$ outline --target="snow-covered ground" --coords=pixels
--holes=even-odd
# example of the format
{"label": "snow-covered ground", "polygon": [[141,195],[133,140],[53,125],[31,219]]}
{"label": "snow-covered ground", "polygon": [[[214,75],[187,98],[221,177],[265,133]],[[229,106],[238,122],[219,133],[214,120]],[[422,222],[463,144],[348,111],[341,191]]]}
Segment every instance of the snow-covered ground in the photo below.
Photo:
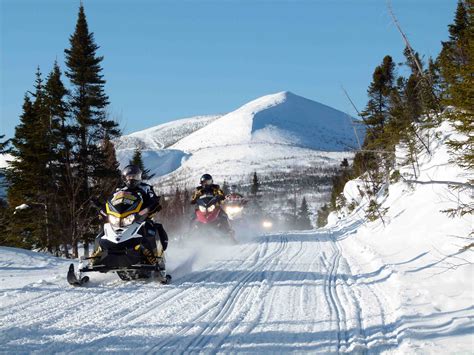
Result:
{"label": "snow-covered ground", "polygon": [[[255,236],[240,234],[240,244],[233,247],[198,245],[194,248],[171,244],[168,253],[168,268],[175,278],[170,285],[159,285],[152,281],[123,282],[115,275],[91,275],[91,282],[81,289],[69,286],[65,279],[69,261],[13,248],[0,247],[0,349],[6,353],[93,353],[107,351],[126,353],[202,352],[259,353],[389,353],[470,354],[474,348],[474,263],[472,249],[460,253],[460,249],[471,241],[463,239],[472,231],[472,217],[449,218],[439,210],[456,206],[458,199],[473,198],[467,193],[456,195],[444,184],[411,184],[401,181],[390,186],[388,194],[379,196],[384,208],[389,206],[384,227],[380,221],[367,223],[362,210],[364,201],[357,196],[357,182],[349,183],[345,197],[361,200],[363,204],[344,216],[333,215],[330,226],[317,230]],[[443,141],[449,134],[449,128],[442,126],[432,148],[434,154],[421,153],[419,181],[437,180],[465,181],[465,174],[449,162]],[[409,168],[401,167],[400,171],[407,180],[411,178]]]}

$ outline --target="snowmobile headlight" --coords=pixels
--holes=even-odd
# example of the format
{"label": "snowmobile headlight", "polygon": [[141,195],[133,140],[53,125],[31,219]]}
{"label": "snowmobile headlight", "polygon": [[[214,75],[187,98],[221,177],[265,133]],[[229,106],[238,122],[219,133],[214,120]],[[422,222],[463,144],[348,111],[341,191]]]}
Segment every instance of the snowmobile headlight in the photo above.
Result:
{"label": "snowmobile headlight", "polygon": [[268,229],[272,228],[273,224],[271,221],[265,220],[262,222],[262,226],[267,229]]}
{"label": "snowmobile headlight", "polygon": [[242,211],[242,207],[236,206],[229,206],[226,208],[226,212],[230,214],[236,214]]}
{"label": "snowmobile headlight", "polygon": [[135,218],[135,214],[132,214],[122,219],[122,226],[128,226],[132,224],[134,222]]}
{"label": "snowmobile headlight", "polygon": [[213,212],[215,210],[216,206],[214,205],[210,205],[212,206],[208,207],[208,211],[211,212]]}
{"label": "snowmobile headlight", "polygon": [[203,206],[199,206],[199,210],[202,212],[206,212],[206,208]]}
{"label": "snowmobile headlight", "polygon": [[120,218],[117,217],[112,215],[108,215],[108,219],[109,223],[113,226],[117,226],[116,227],[120,225]]}

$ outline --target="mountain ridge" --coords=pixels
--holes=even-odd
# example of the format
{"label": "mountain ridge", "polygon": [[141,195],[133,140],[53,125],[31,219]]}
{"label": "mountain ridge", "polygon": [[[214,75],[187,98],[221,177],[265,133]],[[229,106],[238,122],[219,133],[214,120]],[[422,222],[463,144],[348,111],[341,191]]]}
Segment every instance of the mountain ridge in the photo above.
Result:
{"label": "mountain ridge", "polygon": [[297,95],[289,91],[284,91],[257,98],[226,114],[220,115],[194,117],[175,121],[153,127],[121,137],[117,146],[117,152],[122,168],[131,158],[136,145],[141,148],[145,166],[156,174],[153,183],[169,185],[179,184],[192,186],[203,172],[209,172],[220,181],[229,180],[236,182],[246,180],[248,175],[256,171],[262,174],[296,171],[318,167],[325,171],[329,168],[338,166],[341,160],[352,156],[350,149],[356,147],[356,141],[351,124],[351,117],[345,113],[315,101]]}

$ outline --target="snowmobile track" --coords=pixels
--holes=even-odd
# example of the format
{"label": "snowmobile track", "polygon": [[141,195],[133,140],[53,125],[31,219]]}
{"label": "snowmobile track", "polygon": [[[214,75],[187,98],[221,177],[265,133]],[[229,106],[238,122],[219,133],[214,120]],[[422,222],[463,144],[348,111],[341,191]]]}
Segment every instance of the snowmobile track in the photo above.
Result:
{"label": "snowmobile track", "polygon": [[[14,324],[16,329],[38,329],[37,333],[28,331],[28,351],[62,352],[78,341],[82,352],[93,352],[103,349],[143,353],[172,352],[186,353],[203,352],[208,353],[223,352],[270,353],[291,351],[315,353],[334,353],[352,351],[365,351],[379,344],[393,346],[400,331],[395,323],[387,326],[383,295],[376,281],[383,278],[387,272],[360,279],[352,275],[350,260],[345,258],[336,240],[329,234],[319,233],[313,234],[289,234],[261,236],[244,244],[229,248],[233,253],[215,259],[206,265],[176,279],[167,286],[141,280],[126,282],[114,279],[115,275],[104,275],[90,281],[84,288],[69,287],[64,280],[61,284],[53,283],[27,286],[23,301],[6,308],[0,307],[0,329],[8,328],[7,324]],[[5,336],[14,341],[4,349],[9,352],[21,351],[22,332],[7,331]],[[41,345],[44,337],[52,337],[63,339],[60,343]],[[383,322],[382,331],[378,328],[370,329],[371,318]],[[27,317],[31,313],[35,314],[35,318]]]}

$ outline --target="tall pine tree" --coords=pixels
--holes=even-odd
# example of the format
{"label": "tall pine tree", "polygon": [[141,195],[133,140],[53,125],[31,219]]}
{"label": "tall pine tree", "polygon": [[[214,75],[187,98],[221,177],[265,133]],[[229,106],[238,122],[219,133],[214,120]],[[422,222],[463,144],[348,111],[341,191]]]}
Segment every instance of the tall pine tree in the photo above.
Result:
{"label": "tall pine tree", "polygon": [[457,131],[467,138],[459,140],[452,140],[449,142],[458,164],[463,167],[470,170],[474,169],[474,64],[473,60],[474,52],[474,1],[470,0],[465,0],[458,3],[453,24],[449,25],[449,40],[442,43],[443,47],[439,57],[440,68],[445,88],[444,103],[455,107],[455,111],[450,114],[449,118]]}
{"label": "tall pine tree", "polygon": [[297,225],[299,229],[307,230],[312,228],[310,217],[310,214],[308,205],[305,197],[304,196],[300,207],[298,213],[297,221]]}
{"label": "tall pine tree", "polygon": [[33,247],[52,250],[52,242],[47,221],[47,212],[50,207],[50,198],[54,192],[54,180],[52,174],[52,166],[54,158],[52,153],[51,136],[51,123],[46,106],[45,93],[41,73],[38,67],[36,75],[35,90],[32,94],[34,101],[26,94],[24,99],[23,112],[20,118],[20,123],[16,128],[14,137],[11,142],[13,146],[10,152],[14,158],[7,171],[7,178],[9,182],[8,198],[9,204],[12,208],[26,203],[30,208],[19,210],[11,222],[11,233],[21,237],[20,243]]}
{"label": "tall pine tree", "polygon": [[78,166],[79,170],[76,176],[79,183],[77,196],[78,208],[75,212],[73,254],[77,254],[77,239],[83,237],[84,241],[88,242],[92,239],[95,229],[93,223],[96,212],[90,204],[91,200],[98,199],[102,193],[100,180],[104,180],[104,174],[113,179],[116,173],[114,169],[107,171],[103,165],[106,152],[101,146],[105,139],[112,139],[118,136],[119,132],[117,123],[107,117],[106,108],[109,102],[104,90],[105,81],[103,78],[101,64],[103,57],[97,56],[96,52],[99,48],[95,43],[93,33],[89,32],[83,5],[81,3],[79,10],[75,31],[70,38],[70,48],[65,50],[67,71],[66,75],[70,80],[72,87],[69,100],[69,105],[74,126],[76,141],[72,143],[76,147],[74,153],[74,163]]}
{"label": "tall pine tree", "polygon": [[256,197],[259,191],[260,185],[260,181],[259,183],[258,177],[256,172],[254,172],[252,180],[251,190],[251,194],[255,197]]}
{"label": "tall pine tree", "polygon": [[390,118],[390,108],[391,100],[395,79],[394,69],[395,65],[391,57],[387,55],[383,59],[382,64],[376,67],[373,74],[373,79],[369,87],[368,92],[369,100],[364,111],[361,113],[366,129],[366,134],[363,145],[364,152],[357,154],[354,159],[354,167],[356,172],[362,173],[368,172],[372,188],[374,194],[380,189],[384,176],[390,168],[391,161],[387,159],[386,153],[389,151],[389,137],[384,133]]}

